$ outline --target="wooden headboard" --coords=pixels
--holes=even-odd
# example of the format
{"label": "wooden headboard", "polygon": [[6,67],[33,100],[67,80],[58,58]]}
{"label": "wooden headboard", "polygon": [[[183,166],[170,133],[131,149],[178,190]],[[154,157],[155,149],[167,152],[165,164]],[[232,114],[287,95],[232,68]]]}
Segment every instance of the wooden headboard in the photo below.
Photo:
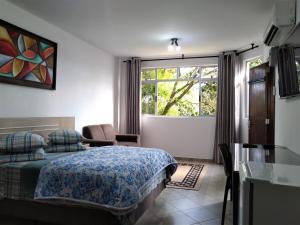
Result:
{"label": "wooden headboard", "polygon": [[48,138],[48,134],[56,130],[61,129],[70,129],[74,130],[75,128],[75,117],[28,117],[24,118],[0,118],[0,137],[1,137],[14,132],[28,131],[34,133],[36,133],[42,136],[47,140]]}

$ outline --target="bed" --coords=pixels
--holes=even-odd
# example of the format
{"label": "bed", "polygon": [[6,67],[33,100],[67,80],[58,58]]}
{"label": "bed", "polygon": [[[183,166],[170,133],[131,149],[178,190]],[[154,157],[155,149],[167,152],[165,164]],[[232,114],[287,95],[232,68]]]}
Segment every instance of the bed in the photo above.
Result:
{"label": "bed", "polygon": [[[0,214],[46,223],[75,225],[80,224],[134,224],[147,208],[151,206],[156,198],[162,191],[176,169],[176,161],[167,153],[159,149],[150,149],[134,147],[114,146],[106,146],[99,148],[92,148],[83,152],[59,153],[49,153],[45,160],[0,164]],[[35,133],[39,133],[46,137],[50,130],[65,128],[74,129],[74,118],[52,118],[10,119],[0,119],[0,136],[18,130],[30,130]],[[23,122],[28,119],[28,123]],[[6,124],[11,121],[9,125]]]}

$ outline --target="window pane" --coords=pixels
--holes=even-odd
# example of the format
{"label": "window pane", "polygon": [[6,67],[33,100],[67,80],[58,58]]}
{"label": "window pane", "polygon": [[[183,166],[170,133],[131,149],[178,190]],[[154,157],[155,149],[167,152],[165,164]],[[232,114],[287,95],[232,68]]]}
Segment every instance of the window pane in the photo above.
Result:
{"label": "window pane", "polygon": [[158,78],[160,80],[173,79],[177,79],[177,68],[159,68],[158,70],[157,68]]}
{"label": "window pane", "polygon": [[250,69],[251,69],[261,64],[262,64],[262,62],[261,58],[256,58],[254,59],[253,59],[249,61],[248,60],[249,68]]}
{"label": "window pane", "polygon": [[142,113],[145,114],[155,114],[155,84],[142,84]]}
{"label": "window pane", "polygon": [[185,79],[190,78],[194,79],[198,77],[199,77],[200,73],[199,75],[199,68],[197,67],[184,67],[180,68],[180,71],[179,78],[183,78]]}
{"label": "window pane", "polygon": [[142,73],[141,79],[144,80],[155,80],[156,78],[156,76],[155,69],[144,69],[143,68]]}
{"label": "window pane", "polygon": [[216,113],[217,94],[217,82],[202,82],[201,85],[201,114],[204,115],[215,115]]}
{"label": "window pane", "polygon": [[158,82],[158,115],[177,116],[199,116],[199,86],[197,81],[191,80],[193,81],[188,81],[166,82]]}
{"label": "window pane", "polygon": [[199,116],[199,93],[200,95],[199,87],[199,83],[198,83],[194,85],[193,86],[187,94],[183,96],[183,98],[176,104],[178,108],[181,117],[182,116]]}
{"label": "window pane", "polygon": [[218,74],[218,67],[214,66],[212,67],[203,67],[202,70],[202,78],[217,78]]}

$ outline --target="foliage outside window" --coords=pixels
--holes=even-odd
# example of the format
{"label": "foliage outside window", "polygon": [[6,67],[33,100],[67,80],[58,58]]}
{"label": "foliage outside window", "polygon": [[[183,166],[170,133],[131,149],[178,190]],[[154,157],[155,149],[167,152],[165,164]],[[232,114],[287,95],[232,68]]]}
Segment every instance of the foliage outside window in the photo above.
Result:
{"label": "foliage outside window", "polygon": [[246,105],[245,106],[245,117],[248,118],[249,102],[249,83],[250,69],[251,69],[262,64],[263,62],[261,58],[262,57],[257,57],[246,61],[246,77],[245,81],[246,81],[245,85],[246,89],[245,98]]}
{"label": "foliage outside window", "polygon": [[148,68],[142,69],[141,75],[142,85],[141,89],[142,95],[142,113],[163,116],[210,116],[215,115],[216,111],[217,89],[217,66],[207,66],[203,67],[185,67],[163,68]]}

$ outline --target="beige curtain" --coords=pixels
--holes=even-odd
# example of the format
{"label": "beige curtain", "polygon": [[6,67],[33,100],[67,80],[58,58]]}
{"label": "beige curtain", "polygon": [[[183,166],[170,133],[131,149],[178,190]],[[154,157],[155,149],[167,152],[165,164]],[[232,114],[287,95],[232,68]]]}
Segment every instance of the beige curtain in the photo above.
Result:
{"label": "beige curtain", "polygon": [[218,71],[218,89],[217,104],[216,123],[215,138],[213,159],[215,163],[222,163],[221,156],[219,152],[218,145],[224,143],[229,145],[235,141],[235,129],[236,131],[235,122],[235,85],[236,65],[237,57],[235,52],[230,53],[219,56]]}
{"label": "beige curtain", "polygon": [[140,134],[140,83],[141,63],[141,59],[139,58],[131,58],[133,59],[127,61],[127,71],[126,75],[127,81],[127,95],[126,116],[126,129],[127,133],[132,134]]}

